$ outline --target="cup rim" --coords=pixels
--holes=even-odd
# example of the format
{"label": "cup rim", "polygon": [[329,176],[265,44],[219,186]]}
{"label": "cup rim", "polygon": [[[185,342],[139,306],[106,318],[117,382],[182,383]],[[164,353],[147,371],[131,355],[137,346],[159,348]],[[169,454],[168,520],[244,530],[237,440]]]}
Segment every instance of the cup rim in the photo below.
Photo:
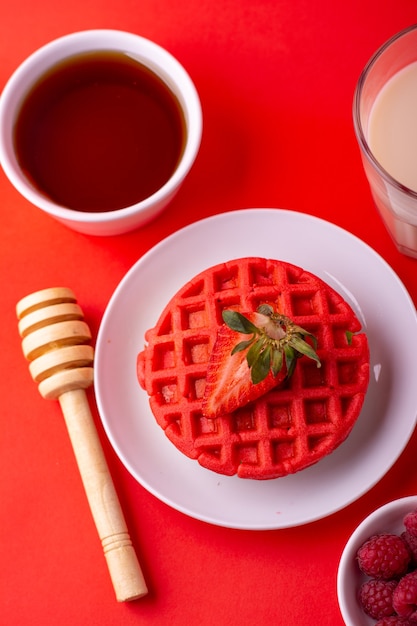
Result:
{"label": "cup rim", "polygon": [[353,122],[355,134],[363,153],[382,178],[386,180],[391,186],[413,198],[417,199],[417,192],[405,185],[401,183],[388,172],[380,163],[374,155],[365,136],[362,124],[360,112],[360,101],[362,92],[366,81],[371,71],[379,59],[391,45],[400,39],[407,36],[409,33],[417,30],[417,22],[399,31],[387,40],[375,51],[366,64],[360,74],[355,88],[352,108],[353,114]]}
{"label": "cup rim", "polygon": [[[165,48],[153,41],[135,33],[114,29],[88,29],[70,33],[50,41],[37,49],[24,59],[11,75],[6,83],[0,98],[0,163],[9,179],[22,196],[34,205],[57,219],[78,223],[107,223],[125,220],[138,214],[147,213],[156,205],[175,193],[189,172],[198,153],[202,136],[202,108],[198,92],[190,76],[181,63]],[[23,81],[32,67],[55,52],[60,53],[45,69],[70,56],[90,50],[121,50],[132,55],[158,75],[173,92],[178,99],[184,115],[186,127],[186,139],[182,155],[172,175],[157,191],[137,203],[121,208],[108,211],[79,211],[57,204],[37,189],[21,172],[12,150],[12,126],[9,108],[16,95],[18,107],[43,70],[23,89]],[[139,43],[142,48],[136,54],[126,45],[122,46],[122,39],[128,42]],[[78,49],[68,50],[72,42],[78,43]],[[156,59],[147,58],[153,51]]]}

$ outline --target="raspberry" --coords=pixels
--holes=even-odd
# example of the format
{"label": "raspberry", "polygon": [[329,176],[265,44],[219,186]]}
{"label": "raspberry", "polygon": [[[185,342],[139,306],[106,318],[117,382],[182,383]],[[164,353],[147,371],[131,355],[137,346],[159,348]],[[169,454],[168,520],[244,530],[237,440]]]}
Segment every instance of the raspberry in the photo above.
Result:
{"label": "raspberry", "polygon": [[396,616],[391,616],[385,617],[379,620],[374,626],[415,626],[417,622],[413,622],[406,618],[394,615]]}
{"label": "raspberry", "polygon": [[364,612],[375,619],[379,619],[383,617],[392,616],[395,612],[393,605],[393,594],[397,585],[397,581],[388,581],[377,579],[372,579],[363,583],[359,591],[359,600]]}
{"label": "raspberry", "polygon": [[371,577],[387,580],[401,576],[405,573],[410,562],[411,558],[410,552],[403,539],[399,535],[385,533],[373,536],[362,545],[357,552],[358,564],[362,572]]}
{"label": "raspberry", "polygon": [[417,535],[412,534],[408,531],[404,531],[401,535],[402,538],[405,543],[410,551],[412,564],[415,566],[417,565]]}
{"label": "raspberry", "polygon": [[416,537],[417,537],[417,510],[415,510],[410,512],[404,517],[403,522],[406,529],[410,534]]}
{"label": "raspberry", "polygon": [[392,600],[395,611],[401,616],[406,617],[417,622],[417,570],[414,571],[404,576],[398,583],[394,591]]}

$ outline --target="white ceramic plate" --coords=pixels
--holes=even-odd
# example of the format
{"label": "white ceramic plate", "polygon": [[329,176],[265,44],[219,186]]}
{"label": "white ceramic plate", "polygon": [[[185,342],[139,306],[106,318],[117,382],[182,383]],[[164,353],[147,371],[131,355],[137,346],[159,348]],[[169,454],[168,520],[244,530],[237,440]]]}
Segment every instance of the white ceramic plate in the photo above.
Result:
{"label": "white ceramic plate", "polygon": [[[415,308],[407,291],[395,273],[375,251],[351,234],[332,224],[309,215],[276,209],[247,209],[218,215],[192,224],[166,238],[143,256],[125,276],[113,294],[102,321],[96,347],[95,384],[98,406],[105,430],[116,452],[127,469],[147,490],[172,507],[192,517],[222,526],[244,529],[275,529],[296,526],[324,517],[346,506],[370,489],[390,468],[402,452],[414,429],[417,411],[417,397],[413,381],[416,377],[417,323]],[[217,263],[244,256],[260,256],[288,261],[316,274],[338,291],[352,306],[361,320],[368,335],[371,354],[371,380],[362,412],[350,436],[335,452],[315,465],[295,475],[268,481],[254,481],[222,476],[203,468],[177,451],[156,423],[149,408],[147,394],[140,388],[136,378],[136,356],[143,347],[145,330],[154,326],[163,308],[180,287],[197,273]]]}

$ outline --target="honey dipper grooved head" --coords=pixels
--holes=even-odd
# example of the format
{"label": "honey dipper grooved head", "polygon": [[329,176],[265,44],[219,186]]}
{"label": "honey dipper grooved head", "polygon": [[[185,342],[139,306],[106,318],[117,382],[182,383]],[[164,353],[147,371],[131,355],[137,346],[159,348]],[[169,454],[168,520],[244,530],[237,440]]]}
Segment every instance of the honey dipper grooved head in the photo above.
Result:
{"label": "honey dipper grooved head", "polygon": [[30,362],[29,369],[34,380],[39,383],[39,391],[44,398],[56,399],[65,392],[77,389],[84,389],[93,383],[93,364],[94,352],[91,344],[91,334],[72,290],[60,287],[47,289],[36,292],[20,300],[16,307],[19,333],[22,338],[22,348],[26,359]]}

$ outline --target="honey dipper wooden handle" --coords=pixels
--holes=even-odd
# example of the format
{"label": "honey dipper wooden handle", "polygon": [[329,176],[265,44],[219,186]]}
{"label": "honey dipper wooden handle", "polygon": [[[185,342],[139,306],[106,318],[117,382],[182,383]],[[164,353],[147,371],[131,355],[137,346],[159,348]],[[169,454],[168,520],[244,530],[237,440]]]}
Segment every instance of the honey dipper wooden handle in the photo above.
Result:
{"label": "honey dipper wooden handle", "polygon": [[121,602],[136,599],[146,594],[148,590],[135,552],[131,541],[123,514],[94,423],[85,391],[93,382],[93,350],[89,343],[91,335],[72,291],[65,288],[55,288],[39,291],[21,300],[16,307],[24,355],[30,362],[29,368],[42,396],[46,398],[59,400],[93,518],[101,541],[117,600]]}
{"label": "honey dipper wooden handle", "polygon": [[137,560],[114,486],[91,415],[84,389],[79,389],[66,392],[58,397],[65,419],[70,438],[90,507],[102,545],[117,599],[121,601],[136,599],[148,591]]}

